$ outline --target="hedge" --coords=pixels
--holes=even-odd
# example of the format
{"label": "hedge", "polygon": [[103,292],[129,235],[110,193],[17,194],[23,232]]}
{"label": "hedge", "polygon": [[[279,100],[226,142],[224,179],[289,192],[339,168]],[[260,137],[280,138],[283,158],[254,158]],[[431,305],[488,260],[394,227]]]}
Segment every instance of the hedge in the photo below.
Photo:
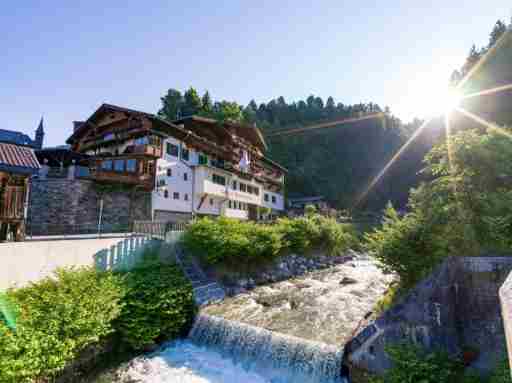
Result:
{"label": "hedge", "polygon": [[7,290],[0,298],[0,383],[29,382],[40,379],[46,379],[56,376],[65,368],[72,364],[76,357],[89,346],[97,345],[108,338],[123,347],[138,350],[156,341],[175,337],[184,333],[193,320],[194,308],[191,285],[174,265],[158,265],[152,264],[124,273],[99,272],[92,268],[59,269],[53,278],[48,278],[23,288]]}
{"label": "hedge", "polygon": [[284,218],[278,220],[275,224],[265,225],[225,218],[213,219],[205,218],[198,220],[188,227],[183,238],[185,247],[205,261],[210,264],[219,264],[223,263],[234,264],[241,262],[247,263],[273,259],[285,253],[290,252],[305,254],[315,249],[323,249],[330,254],[337,255],[349,248],[357,245],[357,236],[352,226],[347,224],[339,224],[333,219],[323,217],[319,215],[314,215],[293,219]]}
{"label": "hedge", "polygon": [[193,321],[195,309],[192,286],[179,269],[174,265],[146,265],[126,274],[125,280],[126,295],[123,300],[124,303],[120,315],[115,322],[115,327],[119,333],[123,342],[133,349],[141,349],[156,341],[179,337],[181,335],[186,335]]}

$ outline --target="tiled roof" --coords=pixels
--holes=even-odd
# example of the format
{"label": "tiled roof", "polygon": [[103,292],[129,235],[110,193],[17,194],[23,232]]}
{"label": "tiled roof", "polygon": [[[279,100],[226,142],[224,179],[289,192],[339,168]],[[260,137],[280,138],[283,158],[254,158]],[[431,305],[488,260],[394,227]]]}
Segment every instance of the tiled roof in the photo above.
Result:
{"label": "tiled roof", "polygon": [[14,172],[18,171],[25,172],[33,172],[40,168],[40,166],[33,149],[28,147],[5,143],[0,143],[0,170],[3,169],[9,170],[10,169]]}
{"label": "tiled roof", "polygon": [[7,142],[19,145],[24,145],[33,146],[34,142],[29,136],[25,134],[20,132],[1,129],[0,130],[0,142]]}

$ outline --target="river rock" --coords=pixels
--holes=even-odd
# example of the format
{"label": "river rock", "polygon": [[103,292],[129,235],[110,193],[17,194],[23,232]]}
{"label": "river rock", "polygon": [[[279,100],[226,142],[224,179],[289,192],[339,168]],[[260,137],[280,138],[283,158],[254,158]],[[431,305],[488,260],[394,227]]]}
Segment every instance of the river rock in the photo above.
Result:
{"label": "river rock", "polygon": [[339,283],[341,285],[347,285],[354,284],[358,282],[356,279],[349,277],[346,276],[342,278]]}

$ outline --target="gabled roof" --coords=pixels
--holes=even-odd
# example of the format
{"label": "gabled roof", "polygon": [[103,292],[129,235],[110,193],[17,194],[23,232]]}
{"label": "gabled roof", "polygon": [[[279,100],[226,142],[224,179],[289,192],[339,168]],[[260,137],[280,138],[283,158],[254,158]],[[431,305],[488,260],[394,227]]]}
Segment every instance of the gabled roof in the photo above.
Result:
{"label": "gabled roof", "polygon": [[221,126],[232,134],[246,139],[254,145],[263,149],[267,149],[267,145],[261,132],[256,126],[236,122],[228,120],[221,122],[217,120],[210,118],[194,115],[173,121],[174,124],[185,124],[188,122],[197,122],[214,126]]}
{"label": "gabled roof", "polygon": [[21,132],[2,129],[0,129],[0,142],[4,142],[16,144],[17,145],[32,146],[35,144],[33,140],[27,135]]}
{"label": "gabled roof", "polygon": [[127,108],[105,103],[103,103],[86,121],[76,124],[76,129],[70,137],[65,142],[71,145],[72,141],[82,135],[90,126],[89,124],[97,117],[103,113],[109,111],[114,111],[123,112],[129,114],[135,114],[146,117],[152,120],[162,123],[166,124],[171,127],[178,128],[167,121],[164,120],[156,115],[137,110]]}
{"label": "gabled roof", "polygon": [[29,174],[34,173],[40,168],[40,166],[33,149],[28,147],[7,143],[0,143],[0,169],[8,172]]}

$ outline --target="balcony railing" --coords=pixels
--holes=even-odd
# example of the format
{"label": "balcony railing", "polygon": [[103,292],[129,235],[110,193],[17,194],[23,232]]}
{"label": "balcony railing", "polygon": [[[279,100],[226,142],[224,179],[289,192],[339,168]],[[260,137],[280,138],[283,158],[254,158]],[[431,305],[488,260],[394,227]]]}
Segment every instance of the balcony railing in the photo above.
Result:
{"label": "balcony railing", "polygon": [[140,154],[160,158],[162,155],[162,151],[160,146],[150,145],[135,145],[132,150],[131,153]]}
{"label": "balcony railing", "polygon": [[25,189],[23,186],[7,186],[2,192],[0,189],[0,220],[18,220],[24,218]]}
{"label": "balcony railing", "polygon": [[101,168],[94,168],[90,170],[90,175],[85,178],[90,178],[100,182],[117,183],[125,184],[130,185],[139,185],[146,189],[152,189],[154,181],[151,174],[130,173],[124,172],[118,172],[111,170],[105,170]]}

